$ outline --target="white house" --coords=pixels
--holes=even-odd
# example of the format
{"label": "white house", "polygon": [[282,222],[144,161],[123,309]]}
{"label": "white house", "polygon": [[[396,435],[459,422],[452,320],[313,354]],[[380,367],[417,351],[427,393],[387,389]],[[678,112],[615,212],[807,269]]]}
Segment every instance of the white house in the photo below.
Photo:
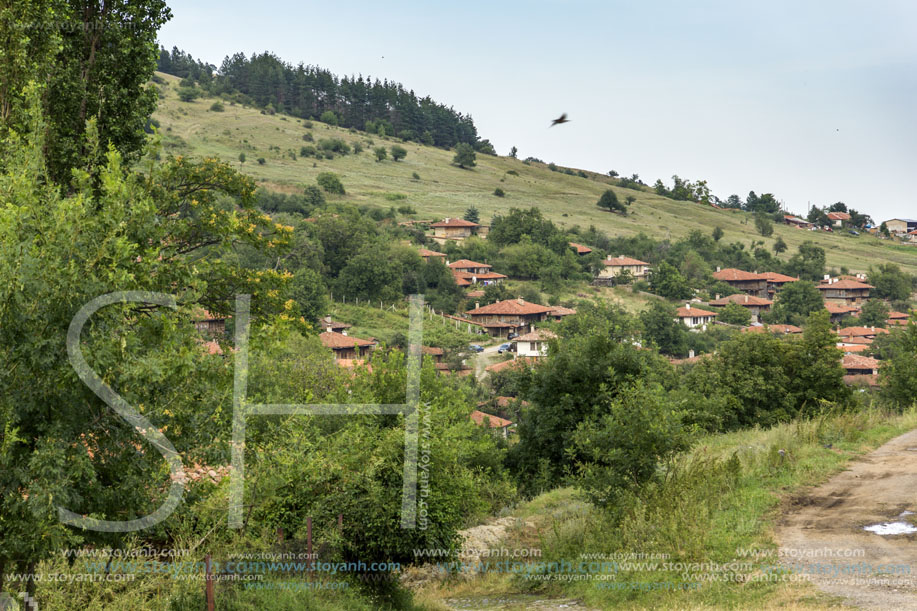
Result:
{"label": "white house", "polygon": [[690,328],[698,328],[705,329],[706,325],[714,321],[717,314],[713,312],[692,306],[689,302],[685,306],[677,309],[676,318],[681,321]]}
{"label": "white house", "polygon": [[513,349],[517,357],[542,357],[547,355],[547,348],[549,340],[557,338],[556,334],[547,329],[537,329],[512,339],[514,345]]}

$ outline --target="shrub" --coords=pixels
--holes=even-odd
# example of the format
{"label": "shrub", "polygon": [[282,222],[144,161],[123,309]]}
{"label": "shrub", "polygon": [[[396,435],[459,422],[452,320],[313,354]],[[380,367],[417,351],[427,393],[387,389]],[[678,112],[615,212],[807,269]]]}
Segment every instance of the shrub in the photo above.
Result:
{"label": "shrub", "polygon": [[382,146],[374,148],[374,152],[377,162],[380,162],[387,158],[388,153],[386,149]]}
{"label": "shrub", "polygon": [[200,96],[200,92],[196,88],[192,87],[181,87],[178,89],[178,93],[179,99],[183,102],[192,102]]}
{"label": "shrub", "polygon": [[315,147],[310,145],[305,146],[301,147],[300,152],[300,157],[311,157],[316,156],[317,151]]}
{"label": "shrub", "polygon": [[312,121],[307,120],[302,122],[302,124],[304,128],[309,129],[313,128],[313,124]]}
{"label": "shrub", "polygon": [[349,145],[344,140],[337,138],[331,138],[329,139],[320,139],[317,144],[319,148],[323,150],[326,154],[329,152],[345,155],[350,153],[351,149]]}
{"label": "shrub", "polygon": [[337,114],[333,111],[328,110],[322,113],[320,117],[320,121],[330,125],[338,126],[338,118]]}
{"label": "shrub", "polygon": [[358,142],[354,142],[352,146],[353,152],[355,154],[360,154],[364,150],[362,144]]}
{"label": "shrub", "polygon": [[264,165],[266,164],[266,160],[264,157],[260,157],[257,159],[257,163],[260,165]]}
{"label": "shrub", "polygon": [[397,211],[398,213],[404,215],[412,215],[417,214],[416,209],[409,205],[398,206]]}
{"label": "shrub", "polygon": [[473,167],[476,165],[476,155],[472,146],[466,143],[459,143],[455,148],[455,154],[452,162],[462,168]]}
{"label": "shrub", "polygon": [[388,201],[397,201],[404,200],[408,197],[404,194],[400,193],[385,193],[384,198]]}
{"label": "shrub", "polygon": [[497,187],[494,192],[493,194],[498,197],[504,197],[505,193],[503,189],[498,187]]}
{"label": "shrub", "polygon": [[399,145],[393,145],[390,149],[392,159],[396,162],[406,157],[407,153],[407,149]]}
{"label": "shrub", "polygon": [[313,142],[314,138],[311,132],[306,132],[308,133],[303,134],[302,139],[307,142]]}
{"label": "shrub", "polygon": [[211,105],[209,110],[213,112],[224,112],[225,109],[223,104],[219,101],[216,101]]}
{"label": "shrub", "polygon": [[510,170],[505,173],[512,176],[519,176],[518,172],[515,170]]}
{"label": "shrub", "polygon": [[413,172],[412,175],[412,179],[415,180],[420,180],[421,177],[420,176],[417,172]]}
{"label": "shrub", "polygon": [[316,181],[318,184],[325,192],[333,194],[344,195],[345,191],[344,187],[338,175],[330,172],[323,172],[318,175]]}

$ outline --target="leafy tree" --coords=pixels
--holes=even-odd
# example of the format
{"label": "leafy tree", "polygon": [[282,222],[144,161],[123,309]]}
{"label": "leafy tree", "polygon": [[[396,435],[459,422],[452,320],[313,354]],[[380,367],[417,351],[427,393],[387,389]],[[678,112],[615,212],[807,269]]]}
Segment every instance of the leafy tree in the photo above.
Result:
{"label": "leafy tree", "polygon": [[824,274],[826,257],[824,249],[816,245],[811,241],[806,241],[799,246],[797,253],[792,256],[785,266],[786,272],[790,275],[796,276],[802,279],[816,281],[821,280]]}
{"label": "leafy tree", "polygon": [[718,242],[723,236],[724,235],[724,231],[720,226],[717,226],[713,229],[712,234],[713,240]]}
{"label": "leafy tree", "polygon": [[894,333],[892,338],[889,337],[891,357],[886,360],[880,368],[879,373],[884,398],[897,407],[904,408],[913,405],[917,392],[917,319],[912,315],[905,329],[899,333]]}
{"label": "leafy tree", "polygon": [[598,207],[611,212],[619,212],[626,215],[626,209],[625,205],[621,204],[613,190],[607,188],[600,197],[597,203]]}
{"label": "leafy tree", "polygon": [[821,294],[813,282],[804,280],[788,283],[781,289],[776,302],[771,311],[763,314],[764,321],[773,324],[789,324],[800,325],[811,313],[824,309],[824,303]]}
{"label": "leafy tree", "polygon": [[321,115],[319,120],[330,125],[337,126],[339,122],[337,114],[333,111],[329,110],[325,110]]}
{"label": "leafy tree", "polygon": [[764,213],[757,213],[755,216],[755,226],[760,235],[767,237],[773,234],[774,229],[772,221]]}
{"label": "leafy tree", "polygon": [[828,208],[828,212],[842,212],[846,213],[848,210],[846,205],[842,202],[837,202],[833,204]]}
{"label": "leafy tree", "polygon": [[884,237],[889,238],[891,237],[890,231],[887,226],[886,222],[883,221],[880,226],[878,232],[878,233]]}
{"label": "leafy tree", "polygon": [[340,294],[349,299],[379,300],[391,303],[402,298],[402,269],[400,263],[372,244],[368,245],[347,261],[335,283],[335,293]]}
{"label": "leafy tree", "polygon": [[780,254],[786,251],[788,247],[786,243],[783,239],[782,236],[778,236],[772,247],[776,254]]}
{"label": "leafy tree", "polygon": [[513,146],[510,151],[509,156],[511,158],[516,159],[517,157],[518,151],[517,147]]}
{"label": "leafy tree", "polygon": [[650,307],[641,312],[639,317],[643,328],[643,337],[656,346],[660,352],[674,356],[684,356],[687,352],[687,329],[676,317],[675,307],[663,301],[654,301]]}
{"label": "leafy tree", "polygon": [[749,324],[751,320],[751,314],[748,309],[736,303],[731,302],[719,311],[717,318],[718,321],[734,325],[745,326]]}
{"label": "leafy tree", "polygon": [[324,281],[319,273],[307,267],[301,267],[293,276],[290,287],[291,298],[298,304],[300,314],[311,324],[315,324],[328,310],[330,305]]}
{"label": "leafy tree", "polygon": [[469,206],[471,207],[467,208],[464,214],[463,219],[470,222],[476,223],[480,223],[480,217],[478,209],[474,206]]}
{"label": "leafy tree", "polygon": [[650,286],[654,293],[663,297],[670,299],[684,299],[692,296],[692,291],[689,285],[678,269],[666,261],[663,261],[653,269],[650,275]]}
{"label": "leafy tree", "polygon": [[504,197],[505,193],[502,188],[498,187],[494,190],[494,195],[498,197]]}
{"label": "leafy tree", "polygon": [[883,299],[894,301],[904,301],[909,299],[913,288],[913,277],[895,264],[886,263],[870,269],[868,277],[870,284],[875,287],[873,296]]}
{"label": "leafy tree", "polygon": [[224,106],[220,101],[215,101],[210,107],[210,111],[215,112],[222,112],[226,111]]}
{"label": "leafy tree", "polygon": [[304,188],[304,193],[305,199],[309,207],[313,210],[319,208],[324,207],[326,203],[325,197],[321,189],[314,185],[309,185]]}
{"label": "leafy tree", "polygon": [[470,144],[464,143],[458,143],[455,148],[455,154],[453,159],[453,163],[464,169],[468,167],[473,167],[477,164],[475,160],[476,156],[474,149]]}
{"label": "leafy tree", "polygon": [[241,153],[240,153],[238,158],[240,163],[240,165],[245,163],[247,158],[245,153],[243,152]]}
{"label": "leafy tree", "polygon": [[257,159],[257,163],[260,165],[264,165],[266,164],[266,160],[264,157],[260,157]]}
{"label": "leafy tree", "polygon": [[889,313],[889,308],[886,302],[880,299],[871,299],[862,304],[858,322],[863,326],[885,328]]}
{"label": "leafy tree", "polygon": [[344,187],[338,175],[330,172],[322,172],[317,176],[316,181],[317,183],[325,192],[333,194],[344,195],[345,191]]}
{"label": "leafy tree", "polygon": [[392,158],[396,163],[407,156],[407,149],[399,145],[393,145],[390,150]]}
{"label": "leafy tree", "polygon": [[485,286],[484,295],[481,301],[484,305],[500,301],[504,301],[513,297],[506,285],[502,283],[496,283]]}
{"label": "leafy tree", "polygon": [[728,197],[724,203],[724,207],[732,209],[740,209],[744,208],[745,204],[742,200],[741,197],[736,194],[733,194]]}
{"label": "leafy tree", "polygon": [[386,159],[388,155],[388,152],[384,146],[374,147],[374,154],[378,163]]}

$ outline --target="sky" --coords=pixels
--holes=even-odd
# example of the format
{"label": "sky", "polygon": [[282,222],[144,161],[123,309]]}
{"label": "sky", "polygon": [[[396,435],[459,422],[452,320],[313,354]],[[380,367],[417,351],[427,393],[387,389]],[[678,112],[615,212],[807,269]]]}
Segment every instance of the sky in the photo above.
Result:
{"label": "sky", "polygon": [[[718,197],[772,192],[790,211],[805,214],[810,205],[824,206],[840,201],[881,221],[891,217],[917,218],[910,180],[917,165],[917,5],[913,0],[769,0],[760,3],[747,0],[504,0],[452,2],[365,1],[331,2],[300,1],[170,0],[173,18],[160,32],[160,43],[169,48],[176,46],[217,67],[228,54],[271,51],[286,62],[318,65],[335,73],[387,78],[472,116],[481,137],[489,139],[503,156],[515,145],[521,158],[530,156],[569,167],[639,176],[650,185],[660,178],[670,187],[672,174],[691,180],[704,179]],[[571,122],[549,129],[550,121],[566,111]]]}

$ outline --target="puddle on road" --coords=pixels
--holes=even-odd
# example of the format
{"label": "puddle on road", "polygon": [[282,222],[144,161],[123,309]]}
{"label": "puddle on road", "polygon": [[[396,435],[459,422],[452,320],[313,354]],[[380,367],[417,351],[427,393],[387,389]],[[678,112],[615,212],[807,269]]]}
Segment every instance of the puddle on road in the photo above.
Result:
{"label": "puddle on road", "polygon": [[[910,534],[917,533],[917,529],[914,525],[904,521],[893,521],[864,527],[864,530],[883,536]],[[905,510],[897,517],[905,517],[910,515],[914,515],[914,512]]]}

